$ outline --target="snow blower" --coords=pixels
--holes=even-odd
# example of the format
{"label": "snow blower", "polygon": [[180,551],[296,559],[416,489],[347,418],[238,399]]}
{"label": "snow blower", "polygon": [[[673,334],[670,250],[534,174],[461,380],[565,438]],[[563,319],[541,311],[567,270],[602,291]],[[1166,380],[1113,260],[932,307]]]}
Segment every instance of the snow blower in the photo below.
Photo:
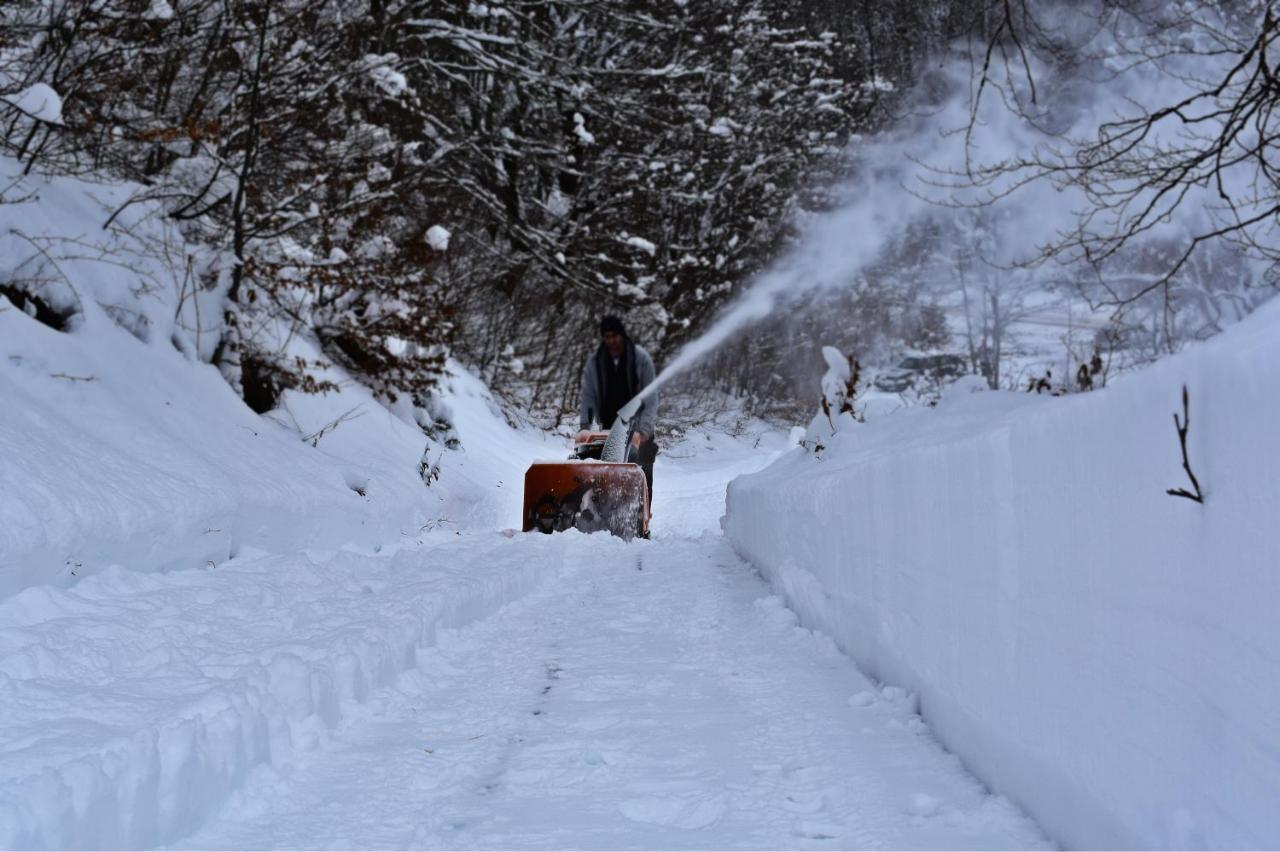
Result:
{"label": "snow blower", "polygon": [[568,461],[537,461],[526,471],[524,487],[523,530],[550,533],[574,528],[585,532],[605,530],[624,539],[648,535],[650,513],[648,487],[642,468],[634,462],[635,449],[630,446],[628,420],[620,415],[609,432],[592,432],[586,442],[576,445]]}

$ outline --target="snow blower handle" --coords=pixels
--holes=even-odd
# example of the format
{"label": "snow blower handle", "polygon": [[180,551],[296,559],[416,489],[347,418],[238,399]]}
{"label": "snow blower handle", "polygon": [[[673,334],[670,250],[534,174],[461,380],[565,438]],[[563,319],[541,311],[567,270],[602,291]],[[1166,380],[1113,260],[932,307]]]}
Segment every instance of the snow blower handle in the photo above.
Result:
{"label": "snow blower handle", "polygon": [[625,422],[629,424],[636,415],[644,403],[644,395],[642,391],[634,397],[618,412],[618,416]]}

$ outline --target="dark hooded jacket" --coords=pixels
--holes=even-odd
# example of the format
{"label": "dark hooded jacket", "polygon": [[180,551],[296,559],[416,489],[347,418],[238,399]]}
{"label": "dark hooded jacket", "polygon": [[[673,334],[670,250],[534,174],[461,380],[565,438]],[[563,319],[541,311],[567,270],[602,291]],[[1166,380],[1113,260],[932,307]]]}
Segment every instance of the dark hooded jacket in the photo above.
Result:
{"label": "dark hooded jacket", "polygon": [[[610,428],[618,410],[655,379],[655,370],[653,361],[647,352],[628,338],[623,355],[615,366],[603,344],[587,359],[583,375],[580,409],[580,427],[588,430],[595,421],[604,429]],[[645,400],[632,427],[650,437],[655,434],[657,414],[658,396],[656,392]]]}

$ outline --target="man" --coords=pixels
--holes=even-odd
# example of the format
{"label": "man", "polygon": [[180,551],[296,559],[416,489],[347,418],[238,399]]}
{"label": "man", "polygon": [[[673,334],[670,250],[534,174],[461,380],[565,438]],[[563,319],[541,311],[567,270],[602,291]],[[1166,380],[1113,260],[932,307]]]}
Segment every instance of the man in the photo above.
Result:
{"label": "man", "polygon": [[[600,321],[601,344],[586,362],[581,390],[579,441],[583,441],[594,420],[605,430],[611,428],[619,410],[656,378],[654,364],[649,354],[630,339],[621,320],[615,316],[606,316]],[[656,392],[646,399],[630,424],[632,429],[631,444],[638,450],[638,461],[644,472],[652,500],[653,486],[653,466],[657,453],[655,437],[658,399]]]}

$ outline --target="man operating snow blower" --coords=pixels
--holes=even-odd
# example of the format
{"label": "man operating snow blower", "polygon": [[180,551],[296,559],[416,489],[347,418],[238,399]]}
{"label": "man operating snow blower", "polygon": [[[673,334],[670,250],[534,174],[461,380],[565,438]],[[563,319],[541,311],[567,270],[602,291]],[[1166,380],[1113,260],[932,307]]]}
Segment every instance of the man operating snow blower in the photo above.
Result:
{"label": "man operating snow blower", "polygon": [[[526,471],[524,485],[523,530],[550,533],[574,529],[587,533],[604,530],[624,538],[648,537],[653,468],[657,450],[655,438],[657,395],[639,396],[655,379],[655,370],[649,354],[630,340],[620,319],[608,315],[601,322],[601,344],[585,365],[580,408],[581,432],[576,436],[573,454],[565,461],[535,461]],[[592,422],[599,422],[605,431],[591,431]]]}
{"label": "man operating snow blower", "polygon": [[[600,324],[601,344],[588,359],[584,370],[580,403],[580,432],[577,438],[579,443],[587,442],[594,420],[605,430],[610,429],[624,406],[655,379],[655,368],[650,355],[630,338],[621,319],[613,315],[602,317]],[[631,419],[630,445],[636,449],[636,461],[643,469],[651,501],[653,490],[653,466],[658,451],[655,436],[657,416],[658,396],[655,392],[644,400],[639,410]]]}

